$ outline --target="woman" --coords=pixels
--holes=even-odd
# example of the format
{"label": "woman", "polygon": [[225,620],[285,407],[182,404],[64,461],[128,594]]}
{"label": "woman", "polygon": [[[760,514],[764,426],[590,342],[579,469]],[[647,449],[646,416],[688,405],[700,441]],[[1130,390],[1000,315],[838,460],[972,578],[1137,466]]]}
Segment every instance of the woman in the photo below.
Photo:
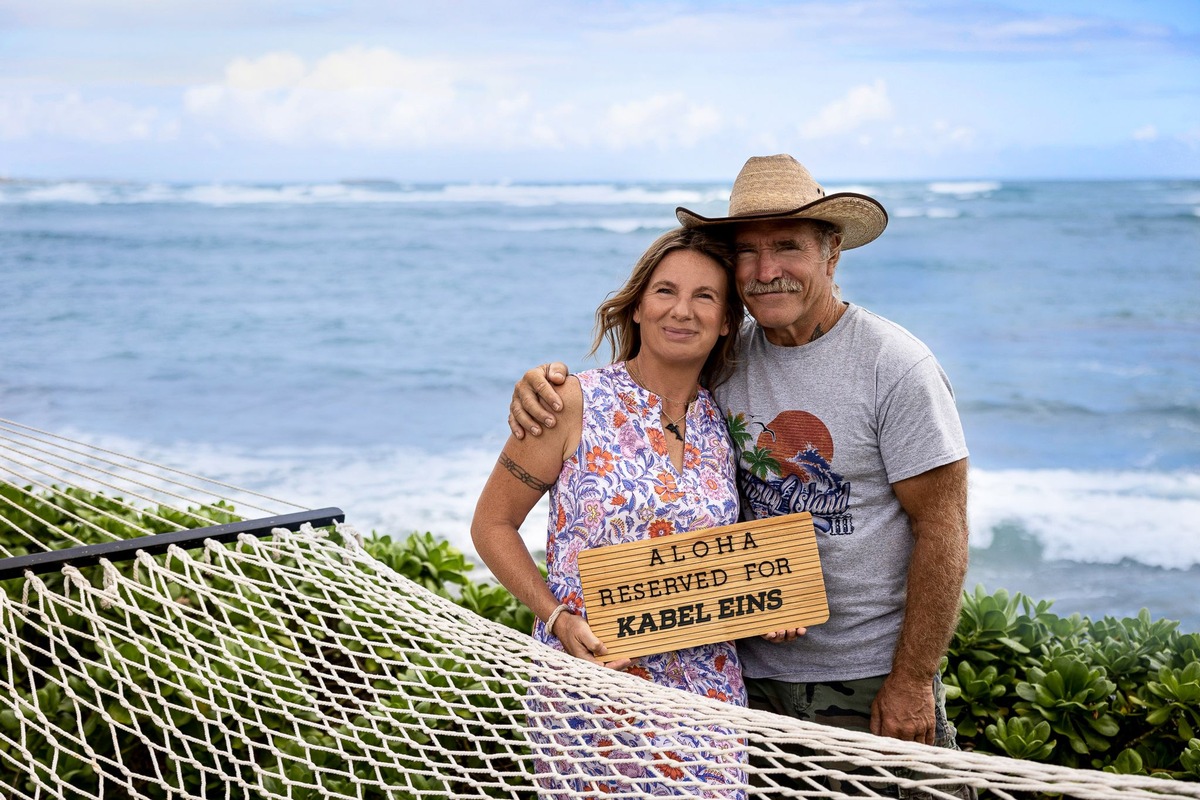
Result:
{"label": "woman", "polygon": [[[732,450],[722,417],[708,391],[727,375],[744,313],[734,285],[732,265],[725,247],[702,232],[677,229],[659,237],[639,260],[625,286],[598,308],[594,354],[604,339],[611,341],[615,362],[571,377],[563,388],[562,422],[539,437],[509,438],[479,500],[471,528],[474,547],[499,581],[537,615],[534,636],[549,645],[596,664],[606,649],[587,624],[576,557],[580,550],[737,522],[738,504]],[[745,706],[745,691],[733,642],[724,642],[615,662],[610,665],[660,683]],[[616,771],[650,794],[670,794],[661,774],[683,775],[675,766],[657,769],[657,779],[638,785],[636,779],[655,777],[655,770],[613,760],[584,769],[592,779],[551,780],[547,774],[558,769],[551,754],[539,767],[542,788],[568,785],[575,791],[628,790],[628,784],[604,784]],[[551,492],[545,580],[518,534],[525,517],[544,492]],[[713,796],[740,797],[741,793],[718,784],[743,781],[740,770],[693,767],[684,768],[694,789],[697,780],[713,785]],[[708,747],[712,761],[738,761],[711,742],[694,737],[688,746]],[[613,748],[615,733],[595,733],[596,747]]]}

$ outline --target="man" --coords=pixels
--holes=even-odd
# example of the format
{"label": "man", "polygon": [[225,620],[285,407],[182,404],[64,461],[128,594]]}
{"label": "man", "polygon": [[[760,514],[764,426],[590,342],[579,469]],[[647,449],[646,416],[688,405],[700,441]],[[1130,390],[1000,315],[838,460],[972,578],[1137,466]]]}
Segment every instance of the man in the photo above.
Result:
{"label": "man", "polygon": [[[834,277],[842,251],[867,244],[884,232],[888,215],[876,200],[853,192],[830,195],[789,155],[750,158],[733,184],[728,217],[707,218],[681,207],[676,214],[683,227],[727,231],[735,247],[738,290],[755,321],[744,329],[736,374],[714,390],[739,453],[739,484],[746,518],[810,511],[814,517],[831,618],[793,641],[742,640],[738,643],[752,704],[796,717],[901,739],[953,747],[955,730],[946,720],[938,668],[955,628],[967,562],[967,450],[948,379],[926,346],[899,326],[841,299]],[[564,365],[531,370],[515,391],[510,424],[516,436],[541,433],[535,419],[552,426],[557,397],[551,384],[566,378]]]}

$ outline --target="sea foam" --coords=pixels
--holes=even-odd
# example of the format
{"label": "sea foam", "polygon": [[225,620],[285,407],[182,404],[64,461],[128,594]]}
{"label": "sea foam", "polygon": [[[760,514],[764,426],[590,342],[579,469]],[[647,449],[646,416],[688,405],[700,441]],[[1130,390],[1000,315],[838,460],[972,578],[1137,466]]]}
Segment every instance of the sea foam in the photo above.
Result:
{"label": "sea foam", "polygon": [[534,207],[568,205],[659,205],[664,206],[717,204],[728,200],[728,189],[685,186],[628,186],[606,183],[526,184],[502,182],[430,185],[417,186],[386,181],[369,182],[359,181],[273,185],[224,183],[204,184],[141,184],[135,183],[71,181],[62,182],[12,181],[0,184],[0,204],[56,204],[117,205],[157,203],[220,206],[259,205],[384,204],[484,204],[515,207]]}
{"label": "sea foam", "polygon": [[947,181],[943,182],[933,182],[928,185],[928,191],[937,194],[949,194],[961,196],[985,194],[997,191],[1001,188],[1001,183],[990,181]]}
{"label": "sea foam", "polygon": [[[92,444],[204,476],[309,508],[339,506],[359,530],[402,536],[414,531],[430,531],[471,555],[470,524],[476,502],[500,451],[483,445],[432,454],[413,447],[352,449],[342,447],[243,449],[200,443],[156,444],[114,437],[96,438],[79,436]],[[1148,566],[1187,569],[1200,562],[1200,473],[1189,471],[1168,472],[1045,470],[988,470],[975,468],[971,470],[969,507],[972,547],[989,548],[997,531],[1015,528],[1039,544],[1043,559],[1102,564],[1132,561]],[[531,550],[544,549],[547,506],[544,497],[520,529]]]}
{"label": "sea foam", "polygon": [[1095,563],[1118,563],[1124,560],[1166,568],[1190,568],[1200,562],[1200,472],[1087,472],[1068,470],[972,470],[969,508],[973,543],[977,548],[990,546],[994,532],[1004,525],[1016,526],[1043,546],[1043,559]]}

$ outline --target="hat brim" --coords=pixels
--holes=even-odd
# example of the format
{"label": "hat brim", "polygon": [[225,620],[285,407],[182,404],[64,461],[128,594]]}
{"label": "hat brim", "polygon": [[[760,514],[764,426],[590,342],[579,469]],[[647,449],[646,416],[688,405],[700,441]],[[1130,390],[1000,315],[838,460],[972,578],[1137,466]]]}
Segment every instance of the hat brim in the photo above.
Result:
{"label": "hat brim", "polygon": [[882,205],[871,197],[856,193],[844,192],[832,194],[793,210],[712,218],[706,217],[682,207],[676,208],[676,217],[684,228],[696,228],[725,226],[764,221],[800,219],[812,219],[825,221],[838,226],[842,233],[841,249],[850,249],[867,244],[879,236],[888,225],[888,215]]}

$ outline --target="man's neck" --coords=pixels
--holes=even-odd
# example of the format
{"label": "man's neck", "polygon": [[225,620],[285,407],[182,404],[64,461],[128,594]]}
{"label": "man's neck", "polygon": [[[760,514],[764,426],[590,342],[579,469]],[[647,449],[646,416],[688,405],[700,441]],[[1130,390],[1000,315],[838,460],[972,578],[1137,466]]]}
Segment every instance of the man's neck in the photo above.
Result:
{"label": "man's neck", "polygon": [[825,311],[815,323],[807,323],[787,328],[764,328],[764,332],[767,339],[773,345],[784,347],[797,347],[813,342],[825,335],[834,327],[844,314],[849,305],[831,296],[831,306]]}

